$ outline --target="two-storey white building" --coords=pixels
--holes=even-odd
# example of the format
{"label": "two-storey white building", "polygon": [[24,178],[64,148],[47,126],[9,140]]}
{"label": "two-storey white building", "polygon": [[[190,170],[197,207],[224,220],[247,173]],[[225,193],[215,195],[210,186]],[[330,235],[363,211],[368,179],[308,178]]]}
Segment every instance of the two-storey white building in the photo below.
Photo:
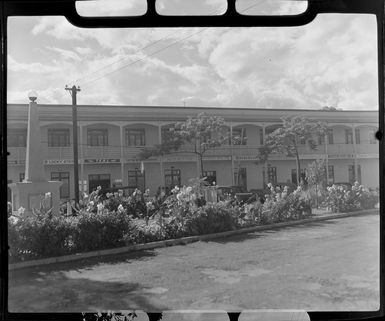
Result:
{"label": "two-storey white building", "polygon": [[[353,182],[357,180],[366,186],[375,188],[379,186],[379,145],[375,137],[378,126],[378,111],[340,111],[277,109],[181,107],[151,106],[99,106],[79,105],[78,109],[79,175],[82,190],[87,192],[100,185],[105,187],[122,186],[129,186],[131,190],[148,188],[154,194],[160,186],[168,187],[187,184],[189,179],[199,176],[196,156],[185,148],[178,152],[160,157],[153,157],[141,163],[138,154],[144,147],[149,147],[162,142],[162,132],[175,122],[186,120],[188,116],[195,116],[201,112],[211,115],[223,116],[231,134],[243,137],[237,145],[229,144],[208,151],[204,159],[205,174],[219,185],[243,185],[247,190],[262,188],[267,182],[282,183],[296,181],[295,159],[280,155],[271,155],[266,165],[257,163],[259,149],[264,143],[265,136],[281,125],[281,117],[299,115],[312,119],[326,122],[328,126],[328,135],[319,139],[318,150],[312,150],[305,144],[301,146],[300,155],[302,169],[319,157],[327,161],[328,182]],[[61,199],[73,198],[73,165],[72,110],[70,105],[39,105],[40,120],[46,177],[50,180],[59,180],[64,182],[61,191]],[[27,104],[9,104],[8,109],[8,182],[15,182],[24,180],[28,108]]]}

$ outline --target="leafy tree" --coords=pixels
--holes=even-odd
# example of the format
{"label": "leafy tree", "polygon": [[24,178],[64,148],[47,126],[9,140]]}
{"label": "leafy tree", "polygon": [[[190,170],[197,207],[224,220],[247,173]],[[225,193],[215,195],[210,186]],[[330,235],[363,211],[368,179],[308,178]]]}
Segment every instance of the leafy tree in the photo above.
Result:
{"label": "leafy tree", "polygon": [[191,152],[198,156],[199,164],[200,176],[203,177],[204,168],[203,163],[203,158],[206,152],[225,143],[227,143],[229,139],[228,132],[224,124],[224,118],[219,116],[211,116],[204,113],[200,113],[195,117],[190,117],[184,122],[176,122],[163,137],[163,143],[150,148],[146,148],[142,150],[139,156],[142,160],[154,156],[160,156],[180,151],[182,146],[191,147],[187,151],[183,150],[183,152]]}
{"label": "leafy tree", "polygon": [[297,180],[297,184],[300,185],[300,174],[301,172],[299,154],[299,147],[304,144],[307,143],[311,149],[317,149],[317,145],[315,137],[326,134],[326,124],[322,122],[313,121],[302,116],[295,116],[293,117],[286,117],[282,118],[283,123],[281,127],[269,134],[266,138],[263,157],[267,159],[268,155],[272,153],[282,153],[289,157],[295,157],[296,162]]}
{"label": "leafy tree", "polygon": [[316,205],[318,209],[318,190],[319,186],[326,182],[326,168],[325,161],[322,159],[317,159],[317,160],[309,164],[307,169],[306,172],[306,178],[309,185],[315,188],[316,200]]}

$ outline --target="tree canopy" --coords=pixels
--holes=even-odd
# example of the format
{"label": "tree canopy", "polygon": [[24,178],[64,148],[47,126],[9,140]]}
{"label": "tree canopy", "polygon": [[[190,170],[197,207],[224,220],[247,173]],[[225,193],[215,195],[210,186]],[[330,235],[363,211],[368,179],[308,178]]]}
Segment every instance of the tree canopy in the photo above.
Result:
{"label": "tree canopy", "polygon": [[293,117],[286,117],[282,118],[282,126],[277,129],[268,135],[267,135],[264,148],[261,149],[262,159],[267,160],[269,154],[274,153],[282,153],[289,157],[295,157],[296,161],[297,180],[297,184],[300,185],[300,175],[297,173],[301,173],[300,169],[299,148],[302,145],[308,145],[312,150],[317,149],[317,137],[326,135],[326,125],[325,123],[308,119],[302,116],[295,116]]}
{"label": "tree canopy", "polygon": [[189,117],[185,122],[178,122],[169,128],[169,130],[163,133],[162,143],[149,148],[144,148],[139,155],[141,159],[146,159],[152,156],[159,156],[180,151],[183,146],[183,152],[190,152],[196,154],[199,160],[200,174],[203,178],[203,157],[206,152],[211,149],[220,146],[229,140],[228,131],[225,126],[223,117],[200,113],[194,117]]}

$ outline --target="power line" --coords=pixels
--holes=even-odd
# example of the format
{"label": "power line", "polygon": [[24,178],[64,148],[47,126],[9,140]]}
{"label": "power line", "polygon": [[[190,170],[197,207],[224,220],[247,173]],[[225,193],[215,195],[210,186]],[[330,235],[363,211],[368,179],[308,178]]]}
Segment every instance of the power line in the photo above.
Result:
{"label": "power line", "polygon": [[82,86],[85,87],[90,84],[111,74],[116,72],[133,65],[147,58],[151,57],[160,52],[178,43],[194,36],[205,31],[205,30],[209,28],[204,28],[204,29],[178,40],[156,51],[149,55],[147,55],[121,67],[112,71],[106,73],[101,76],[91,80],[84,83],[83,84]]}
{"label": "power line", "polygon": [[[79,78],[75,81],[73,82],[77,83],[81,80],[87,78],[92,75],[97,73],[105,69],[118,63],[128,59],[128,57],[124,57],[122,58],[121,58],[116,61],[106,65],[103,67],[94,71],[87,75]],[[152,42],[137,50],[132,54],[135,54],[141,52],[141,51],[150,47],[175,34],[179,32],[179,30],[167,35],[153,42]]]}
{"label": "power line", "polygon": [[[144,54],[143,57],[131,62],[116,69],[106,73],[98,77],[82,83],[82,86],[88,85],[97,81],[109,75],[128,67],[133,65],[147,58],[151,57],[160,52],[165,50],[198,34],[201,33],[210,28],[211,27],[205,27],[199,31],[192,34],[183,38],[179,39],[168,45],[150,54]],[[95,74],[111,66],[127,59],[128,58],[124,58],[105,66],[93,72],[86,76],[77,79],[83,79],[89,77],[89,75]],[[175,34],[175,32],[166,36],[165,36],[160,39],[155,41],[136,51],[135,53],[137,53],[144,49],[145,49]],[[256,6],[259,5],[262,0],[258,0],[255,4],[251,5],[244,9],[238,12],[243,13]]]}
{"label": "power line", "polygon": [[[163,37],[157,40],[152,42],[145,46],[135,51],[134,54],[138,53],[162,41],[163,40],[168,38],[179,32],[179,30],[178,30],[174,32],[166,35]],[[77,79],[75,82],[77,82],[82,79],[86,78],[93,74],[97,73],[102,70],[107,68],[118,63],[127,59],[127,57],[124,57],[103,67],[87,75]],[[217,11],[217,10],[210,12],[209,15],[213,15],[218,12]],[[217,9],[221,11],[225,8],[223,8]]]}

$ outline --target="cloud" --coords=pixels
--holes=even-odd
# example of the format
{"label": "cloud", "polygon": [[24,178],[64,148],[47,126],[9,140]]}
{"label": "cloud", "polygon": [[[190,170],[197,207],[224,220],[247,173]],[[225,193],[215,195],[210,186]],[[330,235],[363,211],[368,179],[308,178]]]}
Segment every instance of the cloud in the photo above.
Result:
{"label": "cloud", "polygon": [[46,49],[59,53],[64,60],[71,60],[79,62],[83,59],[75,52],[71,50],[67,50],[55,47],[46,47]]}
{"label": "cloud", "polygon": [[376,38],[369,30],[375,31],[376,26],[374,16],[369,23],[367,17],[328,15],[317,18],[312,24],[296,28],[233,29],[226,32],[217,39],[214,46],[206,50],[211,65],[221,80],[224,93],[217,91],[217,99],[228,104],[245,102],[252,97],[249,103],[261,104],[261,107],[314,108],[337,103],[345,108],[350,104],[350,109],[365,109],[362,99],[366,97],[366,108],[372,109],[377,107],[377,98]]}
{"label": "cloud", "polygon": [[81,55],[88,55],[92,53],[93,52],[91,48],[89,47],[76,47],[74,48],[76,52],[77,52]]}
{"label": "cloud", "polygon": [[23,63],[16,61],[11,55],[7,55],[7,69],[8,71],[19,72],[26,72],[40,74],[48,74],[58,72],[62,71],[61,70],[58,66],[53,65],[49,65],[38,62],[28,63]]}
{"label": "cloud", "polygon": [[[143,104],[181,105],[183,97],[190,96],[189,104],[216,106],[286,108],[320,108],[325,105],[354,109],[372,109],[378,107],[377,86],[376,24],[375,17],[359,15],[336,15],[321,15],[307,26],[286,28],[213,28],[151,29],[79,29],[72,26],[62,17],[43,17],[32,29],[32,36],[44,40],[49,44],[42,46],[52,59],[47,64],[39,55],[33,62],[30,58],[22,60],[19,52],[12,54],[10,61],[11,76],[15,77],[17,71],[26,70],[47,75],[33,84],[40,88],[56,86],[62,88],[69,78],[76,79],[84,91],[79,95],[84,103]],[[27,88],[27,79],[21,79],[13,82],[13,89],[21,90],[15,86],[21,84]],[[47,93],[47,97],[57,101],[63,98]]]}

